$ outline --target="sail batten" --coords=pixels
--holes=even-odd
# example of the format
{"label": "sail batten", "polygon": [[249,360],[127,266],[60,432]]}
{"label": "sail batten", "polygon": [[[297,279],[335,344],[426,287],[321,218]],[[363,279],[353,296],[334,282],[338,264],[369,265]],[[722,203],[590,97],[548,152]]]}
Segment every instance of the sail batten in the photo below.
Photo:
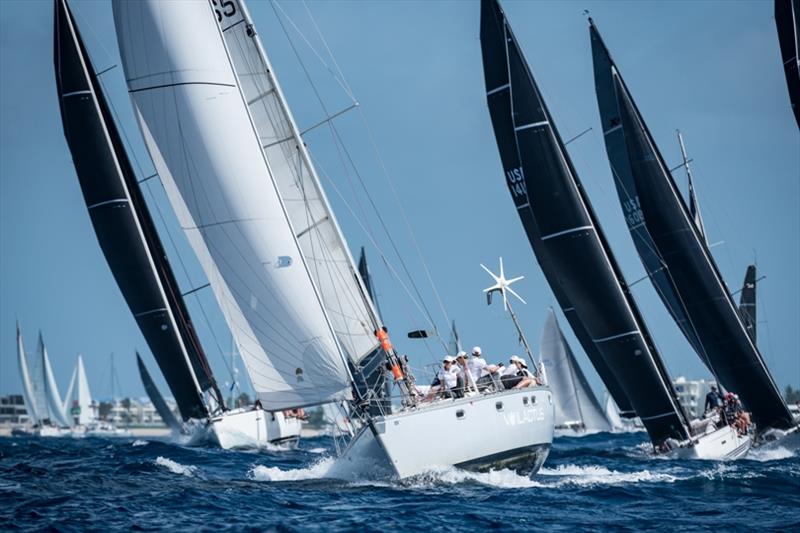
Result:
{"label": "sail batten", "polygon": [[[295,229],[287,213],[276,178],[277,169],[262,150],[255,119],[251,116],[241,78],[237,78],[212,4],[206,0],[179,2],[130,2],[115,0],[113,6],[124,71],[145,143],[181,225],[203,269],[241,353],[256,393],[266,409],[275,410],[350,398],[349,377],[339,345],[323,307]],[[171,85],[149,90],[139,90],[154,85]]]}
{"label": "sail batten", "polygon": [[[658,353],[618,267],[535,81],[502,10],[496,0],[482,0],[481,38],[487,91],[508,82],[510,90],[496,92],[487,98],[509,190],[516,206],[527,206],[518,211],[545,276],[563,308],[570,308],[585,338],[578,335],[587,353],[605,363],[596,366],[599,373],[610,388],[617,385],[643,421],[654,444],[660,447],[668,438],[687,439],[690,433],[687,420]],[[509,159],[504,144],[510,145],[515,153]]]}

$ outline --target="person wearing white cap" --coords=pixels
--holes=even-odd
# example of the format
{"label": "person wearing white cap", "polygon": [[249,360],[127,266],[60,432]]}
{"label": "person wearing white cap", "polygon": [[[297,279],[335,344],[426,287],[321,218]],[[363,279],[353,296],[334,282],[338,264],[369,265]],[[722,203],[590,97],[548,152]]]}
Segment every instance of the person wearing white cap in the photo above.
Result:
{"label": "person wearing white cap", "polygon": [[498,367],[487,363],[482,357],[482,351],[480,346],[475,346],[472,350],[472,356],[468,363],[469,370],[473,381],[480,391],[491,386],[493,382],[491,375],[498,371]]}
{"label": "person wearing white cap", "polygon": [[505,389],[515,389],[527,387],[533,382],[533,378],[528,374],[524,360],[516,355],[512,355],[510,358],[510,363],[504,372],[501,381]]}
{"label": "person wearing white cap", "polygon": [[447,354],[442,361],[442,367],[437,374],[435,379],[425,399],[426,402],[432,399],[438,394],[443,393],[449,397],[457,387],[458,383],[458,371],[455,364],[455,358]]}

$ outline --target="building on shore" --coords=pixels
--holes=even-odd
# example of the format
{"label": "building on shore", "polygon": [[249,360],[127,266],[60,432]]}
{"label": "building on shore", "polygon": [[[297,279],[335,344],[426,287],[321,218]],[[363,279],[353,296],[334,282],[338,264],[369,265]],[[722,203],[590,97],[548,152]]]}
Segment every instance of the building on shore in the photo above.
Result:
{"label": "building on shore", "polygon": [[23,396],[18,394],[13,394],[0,397],[0,425],[26,425],[29,421],[29,419],[25,405]]}
{"label": "building on shore", "polygon": [[680,401],[690,415],[696,418],[702,417],[704,413],[705,398],[712,385],[716,385],[715,380],[688,380],[683,376],[679,376],[673,382]]}

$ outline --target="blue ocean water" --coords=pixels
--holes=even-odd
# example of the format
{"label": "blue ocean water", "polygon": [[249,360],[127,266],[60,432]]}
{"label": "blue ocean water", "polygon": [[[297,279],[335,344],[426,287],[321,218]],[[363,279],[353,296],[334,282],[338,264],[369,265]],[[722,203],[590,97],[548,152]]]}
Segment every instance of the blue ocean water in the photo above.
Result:
{"label": "blue ocean water", "polygon": [[[800,531],[800,451],[782,449],[752,452],[748,458],[732,463],[649,458],[644,433],[558,437],[543,469],[531,479],[506,471],[477,474],[453,468],[436,469],[414,480],[399,482],[343,482],[323,477],[332,460],[333,441],[325,437],[304,439],[297,450],[273,450],[249,453],[187,447],[158,439],[56,439],[0,438],[0,529],[81,531],[86,529],[104,531],[173,529],[177,530],[372,531],[402,530],[461,531],[474,529],[527,530],[533,529],[592,530],[656,528],[674,530],[778,529]],[[420,436],[418,446],[441,445],[441,436]]]}

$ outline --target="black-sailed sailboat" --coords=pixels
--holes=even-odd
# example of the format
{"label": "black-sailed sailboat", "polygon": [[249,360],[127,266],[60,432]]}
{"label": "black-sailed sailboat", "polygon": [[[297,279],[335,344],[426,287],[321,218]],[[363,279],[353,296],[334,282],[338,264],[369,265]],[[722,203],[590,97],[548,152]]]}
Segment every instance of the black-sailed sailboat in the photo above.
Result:
{"label": "black-sailed sailboat", "polygon": [[[482,0],[481,41],[488,104],[508,188],[538,261],[569,322],[606,385],[617,387],[641,419],[657,451],[669,449],[668,441],[688,442],[692,436],[690,423],[678,400],[665,368],[613,256],[560,136],[499,3],[495,0]],[[618,393],[612,390],[615,400]]]}
{"label": "black-sailed sailboat", "polygon": [[756,299],[757,295],[756,288],[757,279],[756,278],[757,272],[756,265],[748,265],[740,294],[739,312],[750,336],[755,344],[757,340],[757,314]]}
{"label": "black-sailed sailboat", "polygon": [[[555,261],[550,257],[542,240],[540,226],[527,200],[521,155],[516,143],[510,95],[509,67],[506,49],[506,21],[498,3],[491,1],[481,1],[481,42],[485,77],[489,107],[502,162],[506,175],[507,182],[523,225],[540,266],[550,282],[551,288],[568,322],[590,360],[619,408],[621,417],[631,418],[636,417],[636,412],[622,385],[598,346],[594,343],[591,335],[581,319],[571,298],[576,297],[557,282],[559,275]],[[527,71],[514,42],[512,46],[517,63],[523,63],[518,68]]]}
{"label": "black-sailed sailboat", "polygon": [[174,396],[183,420],[206,418],[209,413],[202,394],[211,389],[221,405],[223,400],[216,385],[207,360],[193,327],[174,276],[146,205],[99,81],[66,0],[55,0],[54,64],[64,133],[71,152],[78,179],[98,241],[114,277]]}
{"label": "black-sailed sailboat", "polygon": [[605,93],[601,98],[598,81],[598,97],[604,130],[617,127],[624,139],[625,159],[621,158],[606,134],[607,150],[617,173],[625,166],[630,174],[634,196],[620,196],[625,211],[625,201],[633,197],[641,213],[641,222],[649,237],[672,290],[678,297],[700,345],[700,352],[722,386],[738,394],[761,431],[770,428],[789,429],[793,424],[792,416],[745,325],[716,265],[706,243],[674,181],[617,68],[601,41],[596,27],[590,20],[590,31],[596,51],[605,50],[605,57],[595,54],[595,73],[604,66],[608,70],[602,77],[611,78],[614,101]]}
{"label": "black-sailed sailboat", "polygon": [[775,0],[774,14],[782,60],[790,99],[791,107],[799,127],[800,127],[800,0]]}

